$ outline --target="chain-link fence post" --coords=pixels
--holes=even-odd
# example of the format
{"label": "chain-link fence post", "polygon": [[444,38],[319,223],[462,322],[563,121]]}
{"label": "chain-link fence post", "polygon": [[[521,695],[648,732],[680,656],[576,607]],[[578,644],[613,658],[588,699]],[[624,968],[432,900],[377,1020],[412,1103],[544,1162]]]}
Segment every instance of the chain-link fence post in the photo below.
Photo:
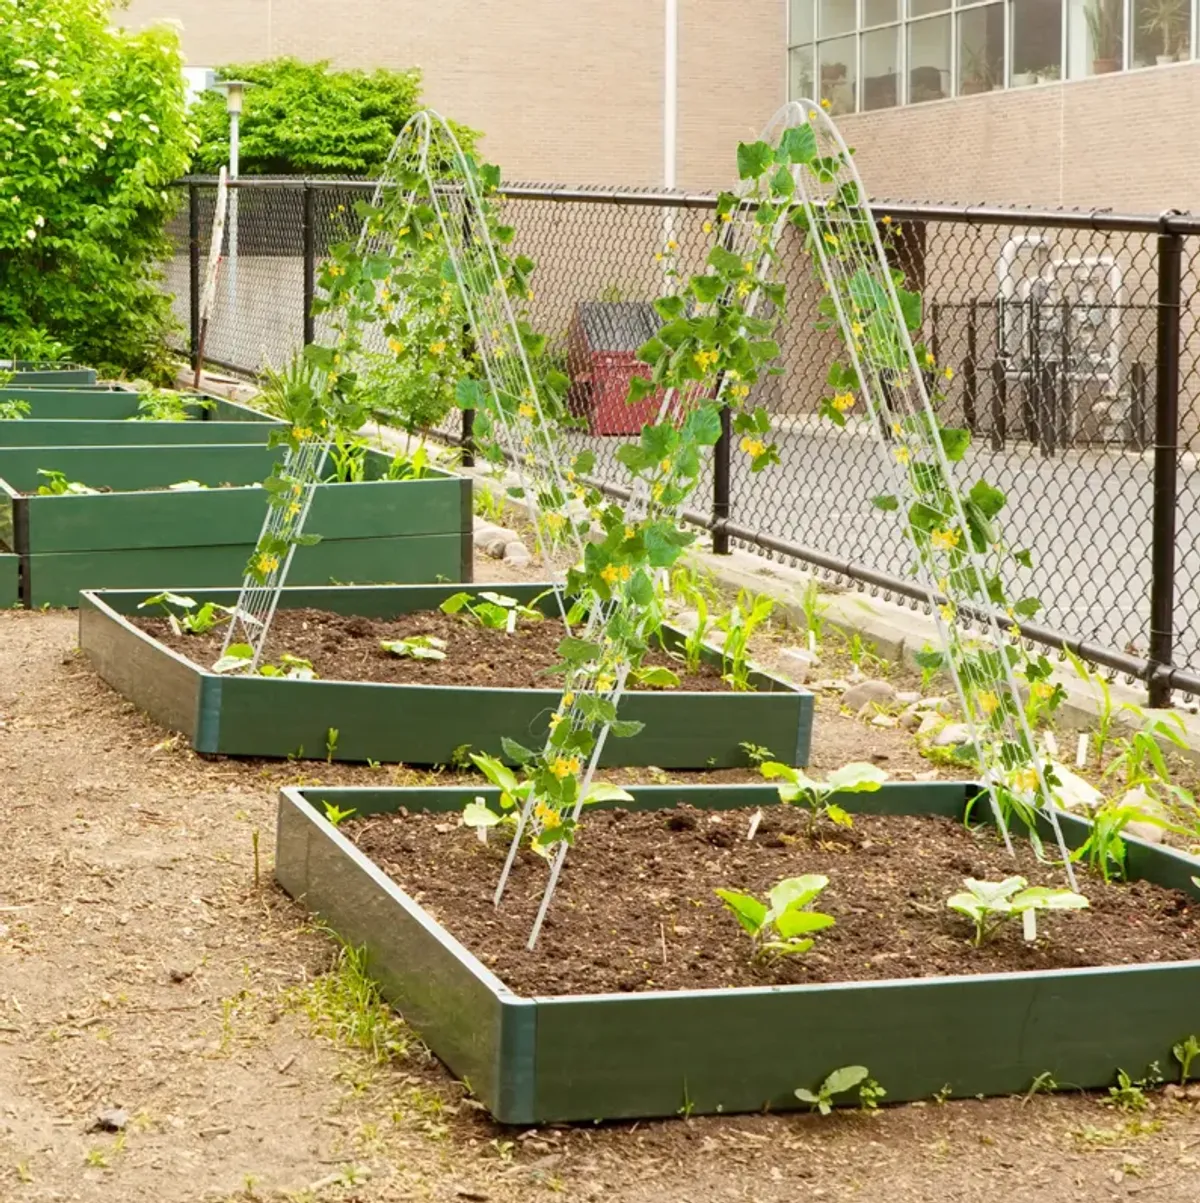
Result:
{"label": "chain-link fence post", "polygon": [[302,220],[303,286],[303,340],[306,347],[315,342],[315,318],[313,312],[313,305],[315,296],[316,251],[315,190],[312,184],[306,182],[303,191]]}
{"label": "chain-link fence post", "polygon": [[1170,220],[1174,213],[1168,212],[1162,215],[1157,244],[1158,295],[1156,325],[1156,376],[1151,599],[1149,654],[1150,667],[1149,702],[1151,707],[1169,707],[1171,696],[1167,671],[1172,665],[1174,650],[1175,568],[1176,559],[1180,333],[1182,286],[1182,236],[1171,231]]}
{"label": "chain-link fence post", "polygon": [[200,208],[199,185],[189,183],[188,190],[189,220],[189,350],[193,374],[199,370],[201,261],[200,250]]}

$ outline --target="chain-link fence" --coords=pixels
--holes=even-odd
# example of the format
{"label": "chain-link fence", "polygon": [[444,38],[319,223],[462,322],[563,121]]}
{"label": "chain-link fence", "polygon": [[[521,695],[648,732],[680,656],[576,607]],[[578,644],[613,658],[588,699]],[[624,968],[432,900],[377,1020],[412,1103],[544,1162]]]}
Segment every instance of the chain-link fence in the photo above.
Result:
{"label": "chain-link fence", "polygon": [[[944,418],[973,430],[972,448],[958,468],[965,486],[983,477],[1006,492],[1006,540],[1032,552],[1034,566],[1021,586],[1044,603],[1027,634],[1149,683],[1153,701],[1163,703],[1172,688],[1200,691],[1200,386],[1192,241],[1200,232],[1200,219],[880,204],[876,211],[890,232],[895,264],[925,298],[922,334],[945,390]],[[517,229],[516,248],[537,262],[530,315],[571,377],[570,406],[580,424],[572,439],[597,451],[596,478],[611,485],[624,479],[614,451],[637,433],[644,415],[623,403],[637,350],[656,322],[650,302],[663,292],[671,266],[684,275],[700,268],[712,243],[715,197],[515,187],[505,192],[505,221]],[[869,505],[884,464],[863,415],[838,430],[816,416],[829,365],[838,351],[832,333],[817,329],[818,282],[795,234],[780,248],[789,301],[780,334],[782,372],[757,386],[774,419],[782,464],[755,476],[736,445],[724,440],[697,505],[719,551],[732,542],[915,602],[906,541],[899,518]],[[243,180],[238,188],[238,258],[226,264],[204,349],[207,361],[252,374],[322,332],[307,314],[316,266],[331,245],[356,234],[355,202],[370,196],[370,183]],[[194,181],[174,232],[179,253],[166,267],[167,285],[195,350],[198,286],[215,198],[213,181]]]}

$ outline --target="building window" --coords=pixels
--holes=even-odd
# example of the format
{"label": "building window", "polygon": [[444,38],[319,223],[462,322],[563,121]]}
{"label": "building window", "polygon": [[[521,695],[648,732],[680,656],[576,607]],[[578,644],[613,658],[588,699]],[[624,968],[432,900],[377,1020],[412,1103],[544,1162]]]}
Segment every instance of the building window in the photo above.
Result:
{"label": "building window", "polygon": [[789,96],[828,100],[829,111],[836,115],[973,95],[1008,87],[1022,88],[1066,78],[1075,79],[1190,60],[1193,56],[1198,0],[812,0],[789,0]]}

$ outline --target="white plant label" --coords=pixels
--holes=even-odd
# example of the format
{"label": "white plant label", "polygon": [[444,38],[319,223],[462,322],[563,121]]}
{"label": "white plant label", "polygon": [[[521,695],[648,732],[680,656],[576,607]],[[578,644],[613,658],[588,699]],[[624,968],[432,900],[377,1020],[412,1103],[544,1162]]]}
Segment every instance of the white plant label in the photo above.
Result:
{"label": "white plant label", "polygon": [[1044,736],[1044,743],[1047,753],[1052,757],[1057,757],[1059,753],[1059,749],[1056,738],[1053,732],[1047,731]]}
{"label": "white plant label", "polygon": [[1079,736],[1075,761],[1077,768],[1084,768],[1088,760],[1089,746],[1089,737],[1087,733],[1084,733]]}
{"label": "white plant label", "polygon": [[808,649],[811,654],[816,655],[816,637],[814,631],[810,630],[808,633]]}
{"label": "white plant label", "polygon": [[1026,942],[1033,943],[1037,941],[1037,912],[1032,909],[1023,912],[1023,935]]}
{"label": "white plant label", "polygon": [[509,609],[506,620],[506,632],[511,635],[515,630],[517,619],[517,614],[515,609]]}

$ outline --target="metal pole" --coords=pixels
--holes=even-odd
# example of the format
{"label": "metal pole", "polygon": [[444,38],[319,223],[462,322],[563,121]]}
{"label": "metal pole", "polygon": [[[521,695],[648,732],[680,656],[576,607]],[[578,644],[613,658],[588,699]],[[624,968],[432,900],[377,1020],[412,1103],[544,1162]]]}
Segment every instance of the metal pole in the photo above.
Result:
{"label": "metal pole", "polygon": [[723,405],[720,410],[721,433],[713,448],[712,549],[715,555],[730,555],[730,540],[726,525],[730,517],[732,425],[731,413],[728,405]]}
{"label": "metal pole", "polygon": [[462,411],[461,430],[461,461],[464,467],[475,467],[475,456],[474,427],[475,409],[465,407]]}
{"label": "metal pole", "polygon": [[978,309],[976,299],[972,298],[968,304],[967,327],[967,348],[963,374],[963,405],[964,423],[973,434],[977,433],[978,423],[977,407],[978,395],[977,357],[978,353]]}
{"label": "metal pole", "polygon": [[310,184],[306,183],[303,195],[302,218],[303,246],[303,341],[305,346],[315,343],[315,319],[313,308],[315,298],[316,250],[315,223],[315,191]]}
{"label": "metal pole", "polygon": [[1169,232],[1169,214],[1163,216],[1157,241],[1158,291],[1156,357],[1155,438],[1149,660],[1153,669],[1149,684],[1149,705],[1157,708],[1171,705],[1169,677],[1160,670],[1171,668],[1173,656],[1175,594],[1179,396],[1180,325],[1182,281],[1182,236]]}
{"label": "metal pole", "polygon": [[238,198],[237,183],[239,172],[240,142],[240,113],[235,111],[230,114],[230,143],[229,254],[229,270],[230,300],[236,316],[237,288],[238,231]]}
{"label": "metal pole", "polygon": [[190,339],[189,345],[193,374],[199,371],[200,341],[201,276],[200,235],[200,208],[199,185],[189,183],[189,311]]}

